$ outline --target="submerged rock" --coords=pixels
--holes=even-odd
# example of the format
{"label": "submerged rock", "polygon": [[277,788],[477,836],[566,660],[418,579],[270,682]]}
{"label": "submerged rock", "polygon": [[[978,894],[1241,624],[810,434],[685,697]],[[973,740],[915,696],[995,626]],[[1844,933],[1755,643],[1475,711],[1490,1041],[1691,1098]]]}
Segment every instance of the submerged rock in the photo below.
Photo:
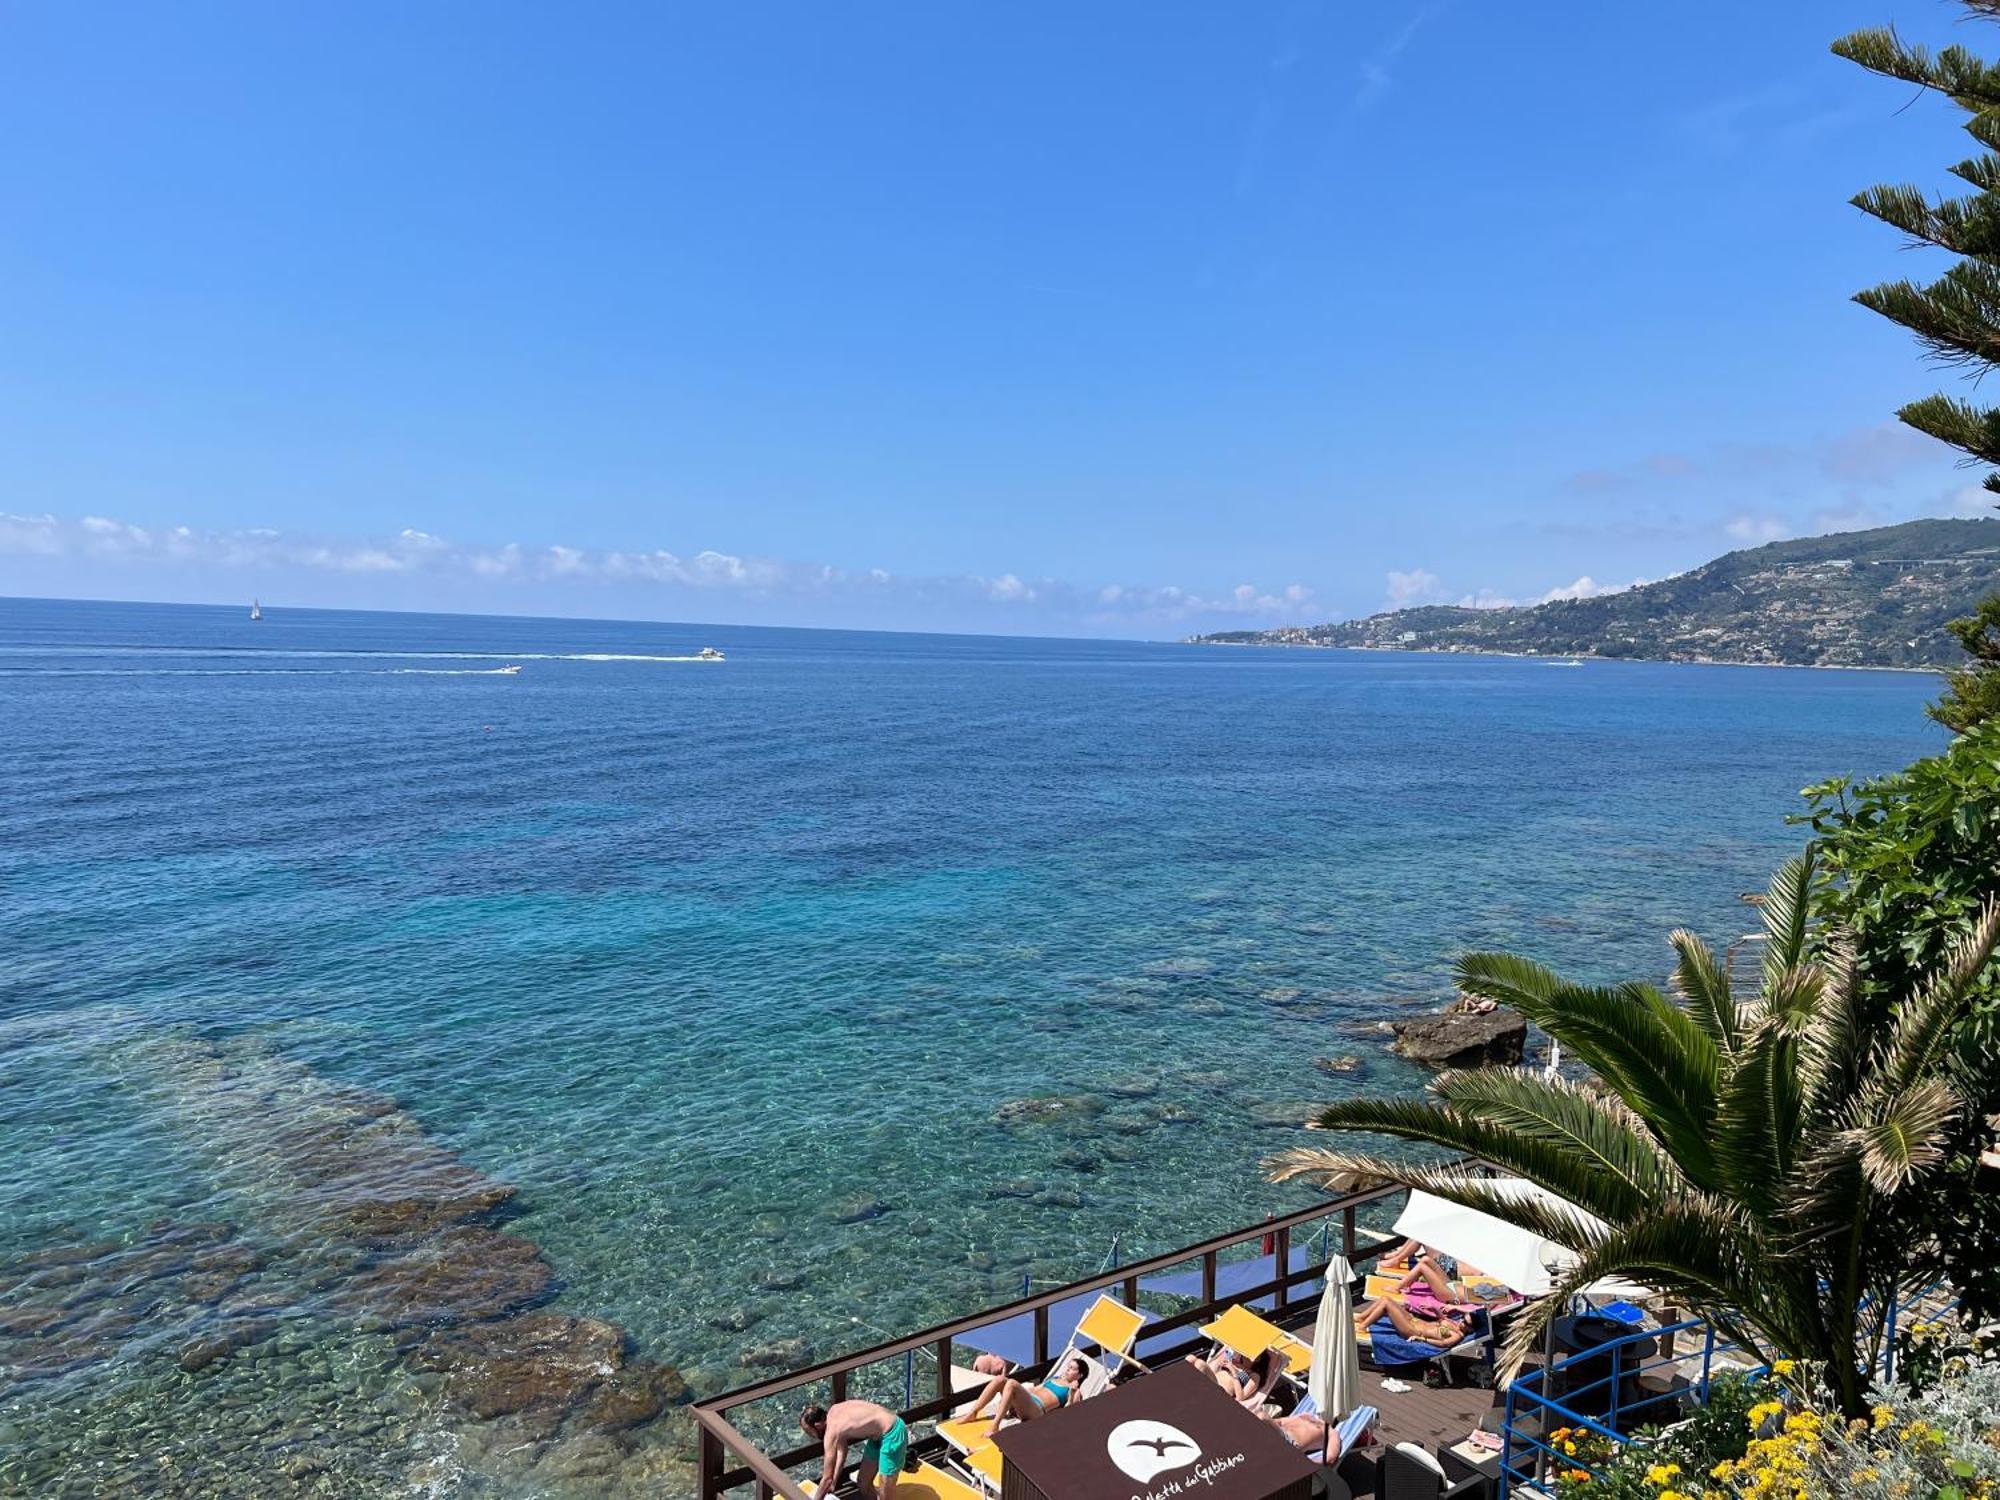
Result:
{"label": "submerged rock", "polygon": [[892,1211],[892,1206],[878,1196],[865,1192],[848,1197],[833,1207],[832,1215],[836,1223],[847,1224],[864,1222],[878,1218]]}
{"label": "submerged rock", "polygon": [[178,1368],[189,1373],[196,1373],[225,1358],[239,1349],[268,1340],[278,1332],[280,1324],[273,1318],[263,1318],[222,1325],[184,1347],[177,1358]]}
{"label": "submerged rock", "polygon": [[332,1299],[336,1307],[371,1314],[396,1326],[433,1326],[497,1319],[546,1297],[553,1284],[553,1273],[534,1243],[484,1227],[460,1225],[385,1257],[348,1279]]}
{"label": "submerged rock", "polygon": [[1334,1076],[1351,1076],[1366,1073],[1366,1065],[1364,1059],[1354,1054],[1344,1054],[1337,1057],[1314,1057],[1313,1065],[1318,1071]]}
{"label": "submerged rock", "polygon": [[1003,1103],[993,1114],[994,1121],[1005,1126],[1054,1122],[1096,1115],[1105,1108],[1102,1099],[1092,1093],[1025,1097]]}
{"label": "submerged rock", "polygon": [[804,1338],[790,1337],[747,1348],[738,1356],[738,1363],[745,1368],[787,1368],[805,1366],[814,1357],[811,1345]]}
{"label": "submerged rock", "polygon": [[[412,1352],[414,1367],[444,1374],[444,1399],[481,1420],[521,1415],[528,1430],[545,1437],[556,1432],[568,1414],[624,1370],[624,1331],[607,1322],[546,1311],[434,1333]],[[619,1394],[607,1399],[607,1413],[632,1394],[620,1385]],[[647,1418],[634,1416],[627,1426]]]}
{"label": "submerged rock", "polygon": [[762,1320],[765,1315],[761,1308],[744,1305],[725,1309],[705,1319],[709,1326],[726,1332],[744,1332]]}
{"label": "submerged rock", "polygon": [[630,1366],[601,1381],[577,1412],[577,1420],[587,1428],[599,1431],[624,1431],[656,1419],[672,1407],[682,1405],[693,1398],[686,1381],[673,1366],[648,1362]]}
{"label": "submerged rock", "polygon": [[1486,1013],[1451,1011],[1394,1023],[1396,1038],[1393,1050],[1414,1062],[1433,1068],[1467,1068],[1485,1065],[1512,1066],[1520,1064],[1527,1035],[1527,1021],[1510,1011],[1497,1009]]}

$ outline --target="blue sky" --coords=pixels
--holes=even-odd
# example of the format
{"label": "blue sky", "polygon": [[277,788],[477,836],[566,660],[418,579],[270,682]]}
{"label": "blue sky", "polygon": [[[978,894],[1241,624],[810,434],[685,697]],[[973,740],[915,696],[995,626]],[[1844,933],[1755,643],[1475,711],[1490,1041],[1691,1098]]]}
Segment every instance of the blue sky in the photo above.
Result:
{"label": "blue sky", "polygon": [[0,16],[0,593],[286,602],[953,630],[1169,636],[1204,627],[1343,617],[1402,601],[1526,599],[1661,576],[1748,541],[1938,514],[1990,514],[1948,453],[1893,427],[1894,406],[1943,383],[1899,332],[1846,301],[1853,289],[1925,266],[1844,200],[1878,179],[1945,185],[1942,168],[1972,151],[1947,109],[1832,59],[1825,43],[1862,23],[2000,50],[2000,27],[1965,28],[1936,0],[1765,0],[1755,6],[1099,0],[579,4],[111,4],[26,0]]}

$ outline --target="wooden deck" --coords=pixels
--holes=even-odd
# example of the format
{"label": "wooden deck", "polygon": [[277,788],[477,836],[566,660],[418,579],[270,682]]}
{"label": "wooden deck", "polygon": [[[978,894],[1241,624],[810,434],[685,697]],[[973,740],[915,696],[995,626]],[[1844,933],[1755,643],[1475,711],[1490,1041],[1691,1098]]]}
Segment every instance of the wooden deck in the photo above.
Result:
{"label": "wooden deck", "polygon": [[1465,1439],[1495,1408],[1496,1392],[1475,1387],[1429,1388],[1414,1380],[1404,1381],[1411,1388],[1402,1392],[1386,1392],[1381,1389],[1381,1374],[1364,1370],[1362,1380],[1364,1403],[1374,1405],[1382,1415],[1376,1434],[1387,1446],[1409,1441],[1431,1449],[1449,1446]]}

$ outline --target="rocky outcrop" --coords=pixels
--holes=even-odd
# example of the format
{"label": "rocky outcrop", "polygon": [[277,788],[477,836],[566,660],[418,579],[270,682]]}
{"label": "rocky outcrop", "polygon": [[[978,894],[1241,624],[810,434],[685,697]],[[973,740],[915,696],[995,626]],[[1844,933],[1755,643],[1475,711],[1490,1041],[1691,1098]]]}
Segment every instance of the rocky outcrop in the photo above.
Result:
{"label": "rocky outcrop", "polygon": [[1483,1013],[1455,1010],[1394,1023],[1396,1038],[1392,1050],[1418,1064],[1437,1069],[1519,1065],[1528,1033],[1526,1020],[1510,1012],[1498,1009]]}
{"label": "rocky outcrop", "polygon": [[[632,1357],[617,1325],[548,1308],[556,1274],[536,1243],[501,1228],[499,1212],[515,1192],[442,1147],[388,1097],[329,1080],[256,1044],[148,1036],[130,1054],[133,1072],[173,1080],[173,1117],[249,1224],[160,1222],[122,1237],[41,1249],[0,1261],[0,1388],[35,1401],[44,1436],[28,1455],[0,1453],[0,1493],[41,1493],[87,1464],[106,1492],[207,1500],[262,1500],[270,1494],[401,1493],[430,1488],[423,1461],[410,1468],[418,1428],[434,1427],[438,1407],[459,1417],[446,1461],[514,1493],[545,1493],[558,1478],[603,1479],[590,1493],[685,1493],[685,1381],[672,1366]],[[71,1424],[59,1377],[118,1360],[139,1367],[139,1379],[113,1384],[121,1420]],[[840,1209],[859,1222],[889,1207],[856,1201]]]}

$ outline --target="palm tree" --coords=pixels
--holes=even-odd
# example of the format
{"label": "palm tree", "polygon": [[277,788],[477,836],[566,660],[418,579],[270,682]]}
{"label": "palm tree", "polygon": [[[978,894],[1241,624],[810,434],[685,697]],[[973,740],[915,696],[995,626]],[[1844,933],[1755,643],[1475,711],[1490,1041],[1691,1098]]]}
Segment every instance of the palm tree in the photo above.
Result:
{"label": "palm tree", "polygon": [[1931,1247],[1901,1243],[1888,1227],[1891,1204],[1942,1158],[1942,1139],[1962,1104],[1945,1038],[2000,937],[2000,903],[1992,904],[1946,963],[1886,1017],[1867,1013],[1843,946],[1808,930],[1813,867],[1803,858],[1782,868],[1761,903],[1765,935],[1759,992],[1738,996],[1729,964],[1689,931],[1674,931],[1676,1001],[1645,982],[1603,987],[1575,984],[1522,957],[1469,953],[1457,964],[1460,989],[1515,1008],[1596,1074],[1587,1084],[1510,1068],[1442,1074],[1426,1098],[1367,1099],[1333,1105],[1317,1117],[1317,1128],[1372,1133],[1444,1148],[1523,1177],[1576,1207],[1504,1196],[1461,1160],[1410,1161],[1363,1150],[1298,1149],[1266,1161],[1272,1179],[1332,1182],[1359,1172],[1398,1182],[1487,1213],[1579,1252],[1554,1291],[1517,1319],[1504,1350],[1507,1371],[1516,1371],[1570,1295],[1613,1274],[1632,1277],[1704,1313],[1730,1338],[1816,1367],[1848,1415],[1860,1415],[1895,1291],[1927,1276]]}

